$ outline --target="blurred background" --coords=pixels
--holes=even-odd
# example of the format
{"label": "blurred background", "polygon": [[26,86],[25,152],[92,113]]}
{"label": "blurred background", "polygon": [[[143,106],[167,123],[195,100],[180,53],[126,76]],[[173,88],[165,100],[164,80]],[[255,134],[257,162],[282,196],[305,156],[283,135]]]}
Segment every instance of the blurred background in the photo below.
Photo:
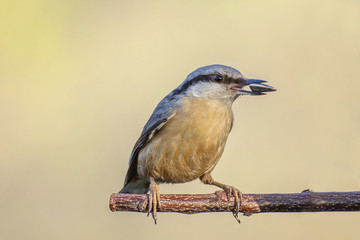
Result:
{"label": "blurred background", "polygon": [[[110,195],[122,188],[131,150],[148,118],[158,102],[168,93],[180,84],[190,72],[201,66],[218,63],[236,67],[247,77],[265,79],[279,91],[260,97],[242,97],[233,104],[235,123],[222,158],[213,173],[214,178],[221,182],[236,186],[245,193],[284,193],[299,192],[307,188],[317,191],[357,191],[360,187],[360,0],[334,0],[272,1],[260,0],[228,1],[88,1],[76,0],[48,1],[44,0],[18,1],[0,1],[0,239],[202,239],[236,238],[260,239],[358,239],[360,213],[294,213],[260,214],[241,218],[242,224],[238,225],[231,213],[215,213],[191,215],[160,213],[157,226],[145,214],[110,212],[108,202]],[[219,189],[196,181],[185,184],[159,186],[162,193],[210,193]]]}

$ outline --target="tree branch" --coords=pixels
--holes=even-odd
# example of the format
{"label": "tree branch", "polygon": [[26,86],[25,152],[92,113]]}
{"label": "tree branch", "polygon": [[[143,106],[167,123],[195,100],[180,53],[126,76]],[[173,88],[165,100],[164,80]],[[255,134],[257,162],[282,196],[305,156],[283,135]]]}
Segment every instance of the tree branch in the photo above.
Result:
{"label": "tree branch", "polygon": [[[252,213],[271,212],[306,212],[329,211],[360,211],[360,191],[352,192],[313,192],[308,189],[300,193],[282,194],[243,194],[241,207],[241,211],[246,215],[251,215]],[[223,191],[217,191],[216,193],[210,194],[161,194],[160,200],[161,202],[161,210],[158,212],[175,212],[188,214],[206,212],[228,212],[234,210],[234,198],[232,195],[228,201],[227,194]],[[126,211],[147,212],[148,196],[145,194],[125,194],[113,193],[110,198],[110,207],[111,211]]]}

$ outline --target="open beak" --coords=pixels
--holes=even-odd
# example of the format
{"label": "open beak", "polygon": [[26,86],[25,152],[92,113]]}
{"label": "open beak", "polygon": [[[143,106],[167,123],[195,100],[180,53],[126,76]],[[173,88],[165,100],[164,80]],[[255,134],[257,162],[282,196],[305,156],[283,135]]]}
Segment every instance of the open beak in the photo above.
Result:
{"label": "open beak", "polygon": [[246,79],[244,86],[249,86],[249,87],[251,91],[247,90],[245,90],[242,88],[238,90],[239,94],[242,95],[265,95],[267,91],[268,92],[276,91],[276,89],[271,86],[264,84],[266,81],[258,79]]}

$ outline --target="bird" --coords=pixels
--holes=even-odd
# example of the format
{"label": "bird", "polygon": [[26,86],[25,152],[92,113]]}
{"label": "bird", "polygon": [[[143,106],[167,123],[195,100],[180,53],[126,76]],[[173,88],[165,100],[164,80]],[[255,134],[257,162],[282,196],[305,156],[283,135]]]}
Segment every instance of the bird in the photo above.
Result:
{"label": "bird", "polygon": [[[148,194],[149,202],[147,207],[148,215],[151,213],[156,225],[157,219],[157,209],[161,209],[159,183],[183,183],[199,179],[202,183],[216,186],[221,188],[227,193],[228,197],[232,195],[235,199],[234,216],[239,223],[238,215],[242,198],[241,192],[235,187],[215,181],[211,175],[223,152],[229,134],[233,126],[234,117],[232,109],[233,102],[241,95],[251,95],[255,96],[264,95],[268,92],[277,90],[271,86],[266,85],[264,80],[245,78],[240,71],[234,68],[219,64],[214,64],[201,67],[190,73],[181,84],[161,100],[146,123],[140,136],[132,150],[129,161],[129,167],[124,182],[124,186],[119,193]],[[249,89],[245,89],[248,85]]]}

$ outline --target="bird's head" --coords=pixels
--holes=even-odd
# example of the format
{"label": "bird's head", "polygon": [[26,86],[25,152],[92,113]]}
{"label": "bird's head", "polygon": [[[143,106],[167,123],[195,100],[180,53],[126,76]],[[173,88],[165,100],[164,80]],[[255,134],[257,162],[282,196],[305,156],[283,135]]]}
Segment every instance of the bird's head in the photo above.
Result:
{"label": "bird's head", "polygon": [[[269,85],[263,84],[267,81],[256,79],[247,79],[237,70],[231,67],[222,65],[210,65],[208,66],[200,67],[188,75],[184,82],[176,90],[190,97],[193,97],[209,99],[221,100],[232,103],[239,95],[263,95],[267,92],[277,90]],[[244,89],[248,86],[249,90]]]}

